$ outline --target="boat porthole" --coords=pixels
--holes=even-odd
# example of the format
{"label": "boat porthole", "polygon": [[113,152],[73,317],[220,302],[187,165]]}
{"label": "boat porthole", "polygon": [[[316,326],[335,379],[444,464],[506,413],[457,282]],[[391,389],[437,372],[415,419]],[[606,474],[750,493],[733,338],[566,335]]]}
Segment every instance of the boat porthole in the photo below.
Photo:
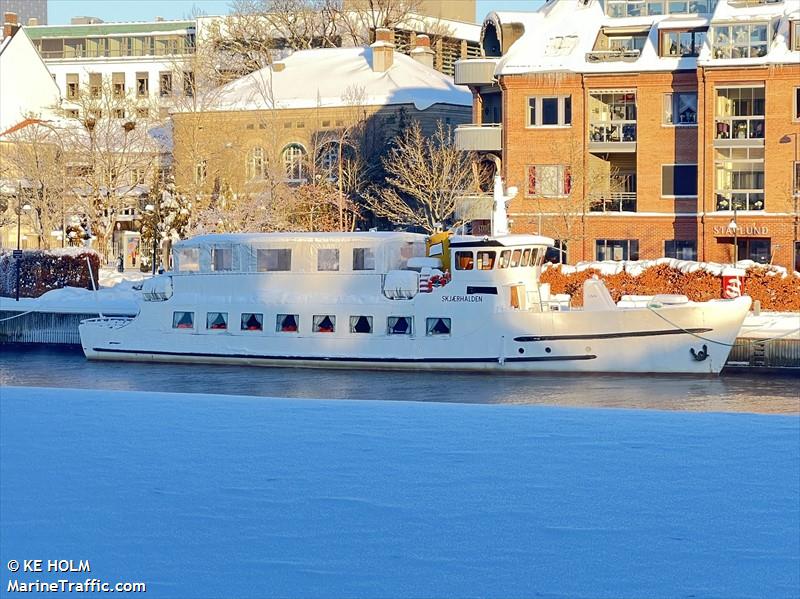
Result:
{"label": "boat porthole", "polygon": [[525,349],[523,348],[519,348],[518,351],[519,354],[523,354],[525,353]]}
{"label": "boat porthole", "polygon": [[591,347],[586,345],[585,350],[587,353],[591,352]]}
{"label": "boat porthole", "polygon": [[545,350],[546,353],[551,353],[551,351],[552,351],[550,347],[546,347]]}

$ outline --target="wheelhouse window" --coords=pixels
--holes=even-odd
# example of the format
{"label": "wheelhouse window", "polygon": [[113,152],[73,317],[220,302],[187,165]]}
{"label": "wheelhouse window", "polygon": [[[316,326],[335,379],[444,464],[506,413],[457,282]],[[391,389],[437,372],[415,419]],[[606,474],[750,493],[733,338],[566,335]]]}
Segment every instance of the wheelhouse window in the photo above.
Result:
{"label": "wheelhouse window", "polygon": [[436,336],[451,335],[451,318],[426,318],[426,336]]}
{"label": "wheelhouse window", "polygon": [[194,325],[194,312],[173,312],[173,329],[193,329]]}
{"label": "wheelhouse window", "polygon": [[472,270],[474,267],[474,260],[472,251],[457,251],[455,254],[455,264],[456,270]]}
{"label": "wheelhouse window", "polygon": [[371,316],[359,315],[361,316],[350,316],[350,332],[356,334],[371,334],[373,331],[373,317]]}
{"label": "wheelhouse window", "polygon": [[292,249],[257,249],[256,254],[256,264],[258,272],[278,272],[291,271],[292,253]]}
{"label": "wheelhouse window", "polygon": [[545,197],[566,197],[570,195],[572,190],[572,180],[571,167],[567,165],[528,165],[526,168],[527,173],[526,182],[526,195],[534,197],[536,196]]}
{"label": "wheelhouse window", "polygon": [[176,268],[178,272],[199,272],[199,248],[182,248],[177,250],[175,255],[176,259]]}
{"label": "wheelhouse window", "polygon": [[698,57],[705,41],[707,33],[705,29],[698,30],[675,30],[663,31],[661,34],[661,42],[660,53],[662,57]]}
{"label": "wheelhouse window", "polygon": [[496,253],[493,251],[478,251],[477,254],[477,270],[492,270],[494,267]]}
{"label": "wheelhouse window", "polygon": [[289,333],[294,333],[298,332],[299,326],[299,315],[295,314],[277,314],[276,319],[276,332]]}
{"label": "wheelhouse window", "polygon": [[716,210],[733,210],[734,206],[738,210],[765,210],[764,181],[764,147],[759,147],[715,148],[715,184]]}
{"label": "wheelhouse window", "polygon": [[339,249],[333,248],[323,248],[318,250],[317,257],[317,271],[339,271]]}
{"label": "wheelhouse window", "polygon": [[733,59],[762,57],[767,54],[768,44],[768,23],[745,23],[743,24],[735,24],[717,25],[712,28],[712,54],[715,59]]}
{"label": "wheelhouse window", "polygon": [[[523,267],[528,267],[531,256],[531,249],[527,248],[523,251],[520,266]],[[534,262],[535,260],[535,253],[534,255]],[[530,263],[533,265],[533,262]]]}
{"label": "wheelhouse window", "polygon": [[213,246],[211,254],[211,267],[212,271],[233,271],[233,253],[232,248],[214,247]]}
{"label": "wheelhouse window", "polygon": [[639,260],[639,244],[638,240],[596,240],[596,259],[600,261],[607,260],[619,261],[626,260]]}
{"label": "wheelhouse window", "polygon": [[263,314],[259,313],[242,313],[241,318],[241,331],[263,331]]}
{"label": "wheelhouse window", "polygon": [[546,96],[540,97],[528,97],[528,112],[527,127],[544,127],[567,126],[571,126],[571,96]]}
{"label": "wheelhouse window", "polygon": [[695,261],[697,258],[697,242],[693,240],[666,240],[665,245],[664,256],[670,258]]}
{"label": "wheelhouse window", "polygon": [[412,317],[406,316],[392,316],[387,319],[387,334],[392,335],[412,335]]}
{"label": "wheelhouse window", "polygon": [[208,312],[207,315],[207,329],[212,330],[227,330],[228,326],[228,314],[220,312]]}
{"label": "wheelhouse window", "polygon": [[668,125],[683,126],[697,126],[697,92],[676,92],[672,93],[664,94],[664,116],[663,123]]}
{"label": "wheelhouse window", "polygon": [[716,123],[716,140],[763,140],[765,132],[765,87],[760,86],[756,87],[739,87],[717,88],[716,93],[715,119]]}
{"label": "wheelhouse window", "polygon": [[520,266],[522,251],[521,249],[515,249],[512,254],[510,267],[514,268]]}
{"label": "wheelhouse window", "polygon": [[333,315],[313,315],[313,331],[317,333],[334,333],[335,329],[336,317]]}
{"label": "wheelhouse window", "polygon": [[373,248],[353,248],[353,271],[360,271],[375,270],[375,256]]}
{"label": "wheelhouse window", "polygon": [[673,164],[671,165],[662,165],[662,182],[661,197],[688,197],[697,197],[697,164]]}
{"label": "wheelhouse window", "polygon": [[498,266],[499,269],[504,269],[510,267],[511,254],[511,250],[505,250],[500,253],[500,256]]}

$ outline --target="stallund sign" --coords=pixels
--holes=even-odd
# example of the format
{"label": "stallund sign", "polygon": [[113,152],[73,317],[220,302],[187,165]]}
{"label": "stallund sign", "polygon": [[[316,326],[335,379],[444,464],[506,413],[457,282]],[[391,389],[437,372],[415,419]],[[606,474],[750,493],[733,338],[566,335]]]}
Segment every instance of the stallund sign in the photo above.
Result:
{"label": "stallund sign", "polygon": [[[769,234],[768,226],[746,225],[748,226],[740,226],[737,231],[739,235],[765,236]],[[734,236],[734,229],[728,226],[718,225],[713,227],[713,235],[723,235]]]}

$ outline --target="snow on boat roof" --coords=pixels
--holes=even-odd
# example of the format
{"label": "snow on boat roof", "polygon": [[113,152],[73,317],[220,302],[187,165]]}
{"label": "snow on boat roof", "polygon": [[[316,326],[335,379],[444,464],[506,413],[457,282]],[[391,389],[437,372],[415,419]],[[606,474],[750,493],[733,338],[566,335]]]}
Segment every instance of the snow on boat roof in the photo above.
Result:
{"label": "snow on boat roof", "polygon": [[214,92],[214,96],[208,105],[208,110],[227,111],[277,108],[281,109],[349,106],[346,96],[346,87],[363,89],[363,104],[368,105],[412,104],[419,110],[424,110],[437,103],[464,106],[472,106],[472,95],[466,87],[455,85],[450,78],[399,52],[394,53],[393,65],[386,72],[377,72],[372,69],[373,52],[370,47],[314,49],[295,52],[281,61],[285,68],[277,71],[270,66],[231,82]]}
{"label": "snow on boat roof", "polygon": [[418,233],[398,232],[383,232],[370,231],[366,232],[333,232],[329,233],[317,232],[246,233],[208,234],[198,236],[176,243],[173,248],[217,245],[248,244],[270,242],[289,242],[320,243],[365,242],[384,243],[390,241],[421,242],[425,240],[426,236]]}
{"label": "snow on boat roof", "polygon": [[519,234],[508,235],[495,237],[467,235],[455,235],[450,238],[451,245],[473,245],[477,246],[486,245],[500,245],[505,247],[526,245],[549,246],[553,246],[555,242],[552,238],[537,235]]}

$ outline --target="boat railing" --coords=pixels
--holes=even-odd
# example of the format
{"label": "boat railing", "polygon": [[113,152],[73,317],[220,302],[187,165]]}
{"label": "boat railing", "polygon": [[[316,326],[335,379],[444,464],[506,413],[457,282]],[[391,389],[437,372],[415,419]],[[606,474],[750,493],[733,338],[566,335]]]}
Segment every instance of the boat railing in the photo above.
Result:
{"label": "boat railing", "polygon": [[130,324],[134,319],[131,317],[101,317],[99,318],[94,318],[83,320],[82,319],[81,324],[90,324],[110,329],[120,329]]}

